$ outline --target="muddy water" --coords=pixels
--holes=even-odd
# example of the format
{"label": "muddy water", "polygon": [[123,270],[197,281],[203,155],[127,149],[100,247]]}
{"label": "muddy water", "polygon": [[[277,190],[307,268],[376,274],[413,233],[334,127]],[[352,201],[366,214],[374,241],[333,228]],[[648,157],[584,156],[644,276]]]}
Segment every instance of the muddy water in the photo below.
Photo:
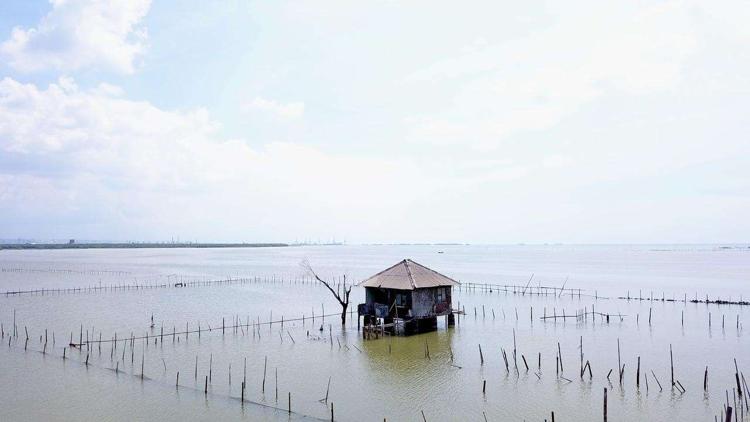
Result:
{"label": "muddy water", "polygon": [[[322,274],[359,280],[407,256],[463,281],[524,284],[534,272],[532,283],[561,286],[567,276],[567,285],[611,297],[628,293],[681,298],[685,294],[740,298],[750,296],[750,255],[746,248],[722,249],[711,246],[670,247],[630,246],[545,247],[409,246],[348,246],[271,249],[177,250],[1,251],[0,290],[166,282],[239,276],[260,278],[260,282],[199,287],[0,297],[0,316],[5,334],[0,352],[0,393],[5,399],[3,420],[127,420],[164,419],[329,420],[332,401],[336,420],[422,420],[422,410],[428,420],[545,420],[553,410],[557,420],[601,420],[603,388],[609,389],[609,420],[714,420],[734,385],[734,357],[741,370],[750,374],[750,342],[742,326],[750,317],[750,310],[743,307],[568,297],[515,295],[507,292],[457,291],[453,299],[467,310],[455,327],[417,336],[363,341],[353,319],[343,328],[338,317],[319,315],[335,313],[337,304],[322,287],[303,282],[299,262],[306,257]],[[96,339],[149,335],[149,341],[94,344],[87,350],[64,350],[71,338],[81,335]],[[592,308],[611,315],[609,323],[602,319],[543,321],[538,317]],[[675,376],[686,389],[684,395],[671,387],[669,346],[673,349]],[[579,377],[582,339],[584,360],[590,362],[593,377]],[[555,371],[558,341],[564,364],[562,374]],[[7,345],[15,311],[19,334]],[[226,327],[238,319],[248,327],[220,330],[223,317]],[[703,392],[704,367],[709,366],[708,393]],[[619,383],[617,342],[625,378]],[[636,388],[637,356],[641,356],[640,388]],[[360,302],[364,291],[353,289],[352,303]],[[186,329],[201,329],[201,334],[171,335]],[[240,403],[242,378],[246,379],[245,403]],[[510,360],[508,372],[500,351],[504,347]],[[330,377],[328,404],[323,400]],[[514,333],[517,353],[513,363]]]}

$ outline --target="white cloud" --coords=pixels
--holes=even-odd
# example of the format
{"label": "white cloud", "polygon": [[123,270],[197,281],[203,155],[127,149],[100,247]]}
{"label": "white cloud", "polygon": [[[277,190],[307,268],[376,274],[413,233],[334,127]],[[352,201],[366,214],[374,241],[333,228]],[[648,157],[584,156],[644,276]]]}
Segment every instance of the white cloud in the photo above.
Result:
{"label": "white cloud", "polygon": [[[148,103],[123,99],[119,87],[107,86],[84,91],[71,78],[64,78],[44,89],[6,77],[0,83],[0,175],[1,220],[14,222],[18,230],[42,230],[39,221],[65,221],[69,231],[92,229],[87,235],[97,238],[108,235],[118,238],[163,238],[181,232],[213,239],[292,239],[296,236],[334,236],[333,225],[343,232],[361,224],[361,216],[366,214],[378,216],[365,224],[377,227],[399,212],[392,203],[409,204],[415,197],[410,189],[420,186],[421,176],[406,159],[376,159],[333,154],[299,144],[271,142],[254,149],[244,140],[224,139],[218,133],[218,126],[203,109],[180,112],[163,110]],[[34,227],[25,227],[17,221],[30,214],[39,214]],[[411,186],[403,185],[402,180],[411,180]]]}
{"label": "white cloud", "polygon": [[562,5],[555,23],[530,35],[489,45],[484,41],[479,48],[463,48],[459,54],[441,60],[408,76],[407,83],[421,85],[425,91],[438,92],[447,87],[440,102],[445,106],[430,113],[412,116],[406,120],[413,123],[408,139],[431,143],[463,143],[482,150],[498,148],[508,136],[524,131],[547,129],[609,93],[634,96],[673,90],[682,82],[685,62],[699,45],[689,9],[680,2],[669,2],[644,8],[621,7],[617,11],[610,5],[591,6],[595,9],[582,14],[580,9]]}
{"label": "white cloud", "polygon": [[278,117],[290,119],[301,117],[304,113],[305,109],[305,104],[302,102],[295,102],[283,103],[275,100],[267,99],[260,97],[255,97],[254,99],[243,106],[244,111],[260,111],[272,114]]}
{"label": "white cloud", "polygon": [[124,95],[124,91],[121,87],[104,82],[102,82],[91,91],[95,93],[104,96],[109,96],[118,97]]}
{"label": "white cloud", "polygon": [[[48,87],[0,79],[0,237],[171,238],[286,240],[345,235],[354,241],[647,241],[740,239],[750,231],[742,214],[748,207],[748,124],[749,72],[747,4],[708,6],[670,1],[660,3],[510,4],[493,2],[474,8],[423,1],[385,8],[376,3],[340,5],[297,2],[253,10],[253,26],[244,14],[232,22],[210,18],[199,32],[192,26],[203,10],[194,8],[171,28],[178,7],[159,8],[169,16],[154,16],[154,22],[169,22],[153,41],[160,67],[140,72],[129,82],[146,101],[132,101],[122,88],[86,78],[63,77]],[[131,53],[99,45],[86,12],[103,11],[103,3],[55,2],[51,13],[31,29],[24,28],[2,46],[1,59],[19,69],[59,69],[61,75],[75,75],[75,69],[97,67],[133,72],[143,51],[142,19],[130,18],[121,43],[138,47]],[[231,33],[251,44],[227,42],[217,51],[212,41]],[[386,37],[362,22],[394,21]],[[300,7],[313,13],[290,20],[286,9]],[[183,103],[216,105],[210,113],[202,108],[181,109]],[[231,11],[217,2],[214,17],[227,17]],[[326,103],[311,119],[305,105]],[[250,139],[229,139],[222,133],[253,134]],[[194,65],[197,58],[212,56],[210,66]],[[169,48],[178,44],[190,47],[190,55]],[[339,35],[357,29],[356,39]],[[179,86],[193,86],[187,96]],[[166,78],[164,89],[152,89]],[[179,111],[156,107],[165,103]],[[225,108],[240,103],[241,111]]]}
{"label": "white cloud", "polygon": [[17,26],[13,29],[9,39],[0,44],[0,52],[14,69],[21,71],[36,71],[48,69],[71,71],[91,66],[104,68],[123,73],[132,73],[136,66],[135,60],[145,51],[147,34],[145,28],[140,24],[150,7],[150,0],[51,0],[52,9],[35,27],[26,29]]}

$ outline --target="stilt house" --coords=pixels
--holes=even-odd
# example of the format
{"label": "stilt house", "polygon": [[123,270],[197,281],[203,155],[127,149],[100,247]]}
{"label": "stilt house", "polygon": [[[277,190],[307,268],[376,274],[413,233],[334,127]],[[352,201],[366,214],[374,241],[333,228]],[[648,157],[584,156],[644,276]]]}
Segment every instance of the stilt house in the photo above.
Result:
{"label": "stilt house", "polygon": [[366,302],[358,306],[358,313],[363,316],[365,326],[378,325],[397,334],[412,334],[437,329],[437,316],[446,316],[447,325],[453,324],[452,302],[452,287],[461,283],[409,259],[405,259],[358,284],[366,289]]}

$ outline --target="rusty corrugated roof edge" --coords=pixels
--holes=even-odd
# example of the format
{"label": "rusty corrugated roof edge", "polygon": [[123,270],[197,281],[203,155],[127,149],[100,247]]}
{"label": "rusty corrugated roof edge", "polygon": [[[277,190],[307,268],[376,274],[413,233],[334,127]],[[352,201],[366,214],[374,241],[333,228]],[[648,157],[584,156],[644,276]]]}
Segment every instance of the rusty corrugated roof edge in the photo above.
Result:
{"label": "rusty corrugated roof edge", "polygon": [[437,275],[445,278],[457,285],[461,284],[460,282],[439,272],[432,269],[416,262],[410,259],[406,259],[405,261],[407,261],[417,265]]}
{"label": "rusty corrugated roof edge", "polygon": [[[361,286],[365,283],[377,277],[398,266],[404,263],[405,263],[406,260],[404,259],[389,267],[362,281],[357,284],[357,286]],[[370,286],[373,287],[381,287],[379,286]]]}

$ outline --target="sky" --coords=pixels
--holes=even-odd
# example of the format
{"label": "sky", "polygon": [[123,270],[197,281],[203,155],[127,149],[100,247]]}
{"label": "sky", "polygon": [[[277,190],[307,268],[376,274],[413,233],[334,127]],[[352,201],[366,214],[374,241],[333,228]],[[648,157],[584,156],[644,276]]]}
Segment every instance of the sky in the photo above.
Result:
{"label": "sky", "polygon": [[537,1],[295,1],[6,0],[0,1],[0,238],[281,242],[345,240],[349,243],[433,242],[488,243],[742,243],[750,238],[750,3],[746,1],[543,2]]}

